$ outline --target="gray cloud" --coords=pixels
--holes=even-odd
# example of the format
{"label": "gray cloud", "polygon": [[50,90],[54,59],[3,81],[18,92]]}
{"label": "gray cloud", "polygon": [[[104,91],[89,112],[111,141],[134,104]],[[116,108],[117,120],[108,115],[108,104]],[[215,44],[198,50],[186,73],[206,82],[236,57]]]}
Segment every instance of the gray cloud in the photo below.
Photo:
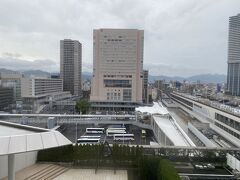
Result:
{"label": "gray cloud", "polygon": [[[164,68],[158,73],[166,75],[182,75],[186,76],[205,72],[226,74],[227,62],[228,17],[239,13],[240,5],[240,0],[220,0],[216,1],[202,0],[147,0],[130,0],[126,1],[122,0],[67,0],[32,0],[34,1],[24,0],[20,1],[14,0],[0,0],[0,54],[2,54],[0,61],[0,67],[5,67],[7,62],[2,62],[2,58],[9,59],[15,59],[15,63],[19,64],[18,68],[27,61],[31,68],[35,65],[43,70],[54,71],[59,70],[59,39],[70,38],[79,40],[83,45],[83,69],[87,71],[92,71],[92,30],[95,28],[137,28],[145,30],[145,40],[144,65],[154,74],[158,72],[153,64]],[[37,64],[36,59],[51,59],[54,64],[47,66]],[[8,55],[4,52],[10,52]]]}
{"label": "gray cloud", "polygon": [[15,53],[5,52],[1,55],[3,55],[3,57],[8,58],[20,58],[21,56],[21,54]]}
{"label": "gray cloud", "polygon": [[[27,70],[43,70],[49,72],[59,72],[59,64],[56,63],[56,61],[47,59],[40,59],[32,60],[34,59],[28,60],[27,60],[19,58],[19,54],[4,53],[5,56],[1,57],[0,58],[0,68],[3,68],[13,70],[18,70],[22,71]],[[82,69],[83,72],[91,72],[92,70],[92,64],[90,63],[84,63]]]}
{"label": "gray cloud", "polygon": [[32,60],[32,61],[21,59],[9,57],[8,58],[0,57],[0,67],[12,70],[44,70],[50,72],[54,72],[59,71],[59,68],[55,61],[51,60],[43,59]]}

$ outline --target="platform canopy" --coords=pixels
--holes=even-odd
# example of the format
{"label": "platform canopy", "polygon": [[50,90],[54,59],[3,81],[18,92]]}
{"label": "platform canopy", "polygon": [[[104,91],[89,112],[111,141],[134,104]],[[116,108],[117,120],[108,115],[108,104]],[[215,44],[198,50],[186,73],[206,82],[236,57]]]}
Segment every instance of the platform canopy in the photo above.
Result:
{"label": "platform canopy", "polygon": [[163,133],[171,140],[175,147],[176,146],[190,146],[190,143],[188,141],[179,130],[174,123],[174,122],[169,119],[165,118],[162,118],[157,116],[153,116],[154,120],[159,128],[160,128]]}
{"label": "platform canopy", "polygon": [[1,144],[0,152],[0,156],[3,155],[7,155],[21,153],[41,150],[56,147],[73,144],[68,139],[59,132],[55,130],[51,130],[29,126],[12,123],[7,122],[3,121],[0,121],[0,146]]}

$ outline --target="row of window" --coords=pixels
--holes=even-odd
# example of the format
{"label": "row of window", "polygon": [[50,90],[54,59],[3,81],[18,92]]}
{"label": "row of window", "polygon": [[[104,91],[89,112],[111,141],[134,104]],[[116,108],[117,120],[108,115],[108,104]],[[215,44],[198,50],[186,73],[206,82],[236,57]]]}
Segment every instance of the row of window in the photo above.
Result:
{"label": "row of window", "polygon": [[217,113],[215,113],[215,119],[233,128],[239,131],[240,131],[240,122],[238,122],[234,120],[229,118]]}
{"label": "row of window", "polygon": [[126,87],[130,88],[132,87],[132,83],[131,85],[132,81],[130,80],[119,80],[105,79],[104,82],[105,87],[117,87],[126,88]]}
{"label": "row of window", "polygon": [[[110,37],[111,36],[104,35],[104,38]],[[118,36],[118,38],[122,38],[124,36]]]}
{"label": "row of window", "polygon": [[132,75],[104,75],[104,77],[109,77],[114,78],[118,77],[125,78],[132,78]]}
{"label": "row of window", "polygon": [[215,125],[227,132],[237,138],[240,139],[240,135],[237,133],[231,130],[220,124],[216,122],[215,121]]}
{"label": "row of window", "polygon": [[121,100],[121,93],[107,93],[107,100]]}
{"label": "row of window", "polygon": [[132,99],[132,90],[130,89],[123,89],[123,101],[131,101]]}

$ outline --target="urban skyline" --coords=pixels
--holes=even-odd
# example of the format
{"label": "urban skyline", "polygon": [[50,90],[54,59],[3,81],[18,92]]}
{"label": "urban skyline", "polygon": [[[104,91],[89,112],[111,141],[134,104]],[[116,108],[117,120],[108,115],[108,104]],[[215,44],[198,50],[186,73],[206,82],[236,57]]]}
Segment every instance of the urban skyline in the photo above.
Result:
{"label": "urban skyline", "polygon": [[[58,24],[60,19],[62,10],[62,5],[57,5],[56,10],[48,11],[48,17],[53,17],[48,20],[42,19],[33,22],[31,18],[27,18],[26,22],[20,21],[14,25],[14,17],[7,11],[7,7],[16,8],[9,2],[2,2],[1,11],[7,18],[0,20],[1,28],[0,32],[1,36],[1,42],[6,42],[0,51],[0,66],[6,68],[10,67],[13,69],[29,67],[29,69],[40,69],[52,72],[56,72],[59,68],[59,52],[58,45],[59,39],[69,38],[81,41],[83,45],[83,71],[91,72],[92,68],[92,42],[91,35],[93,29],[109,27],[116,28],[133,28],[144,29],[145,33],[145,64],[144,69],[148,69],[152,75],[187,76],[198,74],[210,73],[227,74],[227,52],[228,30],[228,18],[239,13],[238,10],[240,5],[239,1],[220,1],[217,3],[207,1],[195,2],[186,0],[180,2],[174,1],[168,2],[161,2],[151,1],[146,4],[144,2],[136,4],[134,0],[126,4],[116,1],[107,1],[101,4],[97,2],[75,1],[65,4],[66,10],[64,18],[74,17],[69,22],[69,27],[64,23]],[[40,6],[47,9],[51,7],[46,6],[37,1],[34,3],[22,2],[19,8],[20,12],[16,10],[22,20],[30,14],[36,19],[34,9],[37,13]],[[132,7],[130,12],[127,8],[123,8],[124,16],[117,11],[112,10],[126,6]],[[104,18],[97,21],[92,17],[102,13]],[[92,16],[90,6],[99,9]],[[81,2],[84,7],[89,7],[86,11],[81,11]],[[35,23],[40,21],[45,25],[40,27]],[[86,22],[83,17],[88,17],[91,19]],[[31,28],[27,22],[30,22],[35,27]],[[132,18],[126,18],[132,13]],[[49,6],[54,2],[48,1]],[[213,67],[217,62],[218,68]],[[73,7],[73,11],[66,11]],[[73,27],[71,23],[79,25]],[[205,66],[205,62],[208,62],[208,67]],[[5,19],[9,19],[8,23]],[[64,24],[65,28],[61,28]],[[44,37],[44,41],[40,40]],[[162,8],[157,9],[157,6]],[[146,15],[143,18],[142,14]],[[8,28],[8,31],[3,30]],[[54,27],[61,27],[57,29]]]}
{"label": "urban skyline", "polygon": [[0,42],[4,42],[0,49],[0,145],[0,180],[37,179],[47,179],[52,180],[75,179],[104,180],[102,179],[141,180],[220,179],[237,180],[240,176],[240,4],[240,0],[197,1],[189,0],[161,0],[131,0],[127,1],[119,0],[90,1],[84,0],[57,1],[51,0],[16,1],[2,0],[0,4]]}

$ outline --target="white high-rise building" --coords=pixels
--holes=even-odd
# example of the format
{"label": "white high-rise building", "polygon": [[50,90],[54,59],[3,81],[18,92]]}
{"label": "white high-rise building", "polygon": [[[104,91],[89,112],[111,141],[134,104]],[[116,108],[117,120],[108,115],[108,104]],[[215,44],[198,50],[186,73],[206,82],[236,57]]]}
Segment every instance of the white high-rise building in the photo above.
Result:
{"label": "white high-rise building", "polygon": [[91,93],[90,100],[93,102],[113,102],[142,103],[143,64],[144,31],[135,29],[99,29],[93,31],[93,74],[91,88]]}

